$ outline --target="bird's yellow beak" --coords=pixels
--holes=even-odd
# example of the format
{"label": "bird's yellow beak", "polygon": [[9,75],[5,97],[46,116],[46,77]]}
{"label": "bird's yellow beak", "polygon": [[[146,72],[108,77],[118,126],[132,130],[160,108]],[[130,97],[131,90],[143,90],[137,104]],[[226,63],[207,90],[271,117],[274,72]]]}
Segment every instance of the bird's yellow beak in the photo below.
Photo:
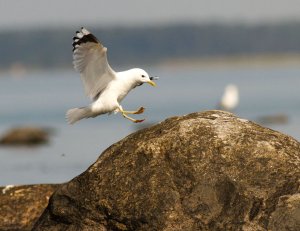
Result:
{"label": "bird's yellow beak", "polygon": [[148,83],[153,86],[155,87],[156,85],[156,83],[151,80],[150,80],[146,83]]}

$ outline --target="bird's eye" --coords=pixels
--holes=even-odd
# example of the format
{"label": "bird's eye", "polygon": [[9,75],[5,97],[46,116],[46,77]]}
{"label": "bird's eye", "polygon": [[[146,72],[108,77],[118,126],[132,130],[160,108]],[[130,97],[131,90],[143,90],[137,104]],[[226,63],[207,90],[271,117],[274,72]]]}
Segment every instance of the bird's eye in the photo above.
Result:
{"label": "bird's eye", "polygon": [[144,78],[145,76],[146,75],[142,75],[140,76]]}

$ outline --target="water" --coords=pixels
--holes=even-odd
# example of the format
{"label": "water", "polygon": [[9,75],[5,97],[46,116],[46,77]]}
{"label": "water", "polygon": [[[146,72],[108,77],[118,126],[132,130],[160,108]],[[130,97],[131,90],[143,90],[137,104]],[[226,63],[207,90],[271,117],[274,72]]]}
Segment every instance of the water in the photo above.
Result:
{"label": "water", "polygon": [[[48,145],[35,148],[22,148],[0,147],[0,185],[13,184],[58,183],[68,181],[88,168],[107,147],[134,131],[137,127],[118,114],[109,116],[105,115],[92,119],[84,120],[72,126],[66,124],[64,116],[67,109],[74,107],[83,106],[89,103],[88,99],[84,96],[83,89],[78,74],[74,71],[59,71],[37,72],[28,74],[22,78],[13,78],[9,76],[0,76],[0,133],[3,134],[9,128],[20,125],[31,125],[47,127],[54,129]],[[269,67],[209,68],[190,67],[180,68],[170,68],[166,67],[146,68],[149,73],[159,76],[158,87],[154,88],[149,85],[144,85],[135,89],[127,96],[122,104],[123,108],[130,110],[136,109],[140,106],[146,107],[145,115],[137,115],[136,119],[146,117],[148,123],[161,121],[170,116],[187,114],[193,112],[215,109],[225,86],[229,83],[235,83],[240,89],[240,104],[235,113],[240,117],[252,120],[256,120],[261,116],[279,114],[285,114],[289,120],[287,124],[267,125],[271,128],[290,135],[297,139],[300,139],[300,66],[278,67]]]}

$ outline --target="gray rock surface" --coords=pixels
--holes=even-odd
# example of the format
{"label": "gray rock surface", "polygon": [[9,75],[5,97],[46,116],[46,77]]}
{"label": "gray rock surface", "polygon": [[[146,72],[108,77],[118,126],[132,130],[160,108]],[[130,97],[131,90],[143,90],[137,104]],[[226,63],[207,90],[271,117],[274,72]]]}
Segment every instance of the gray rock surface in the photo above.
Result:
{"label": "gray rock surface", "polygon": [[58,185],[39,185],[33,185],[15,186],[9,185],[5,187],[0,187],[0,231],[9,230],[18,230],[22,231],[31,230],[34,224],[41,215],[47,206],[49,198]]}
{"label": "gray rock surface", "polygon": [[[291,137],[236,117],[232,114],[220,111],[208,111],[168,119],[161,123],[132,134],[105,150],[96,162],[83,173],[67,183],[60,186],[50,199],[48,206],[32,230],[161,230],[165,231],[226,230],[295,230],[299,230],[299,208],[300,144]],[[282,222],[281,214],[290,217]]]}

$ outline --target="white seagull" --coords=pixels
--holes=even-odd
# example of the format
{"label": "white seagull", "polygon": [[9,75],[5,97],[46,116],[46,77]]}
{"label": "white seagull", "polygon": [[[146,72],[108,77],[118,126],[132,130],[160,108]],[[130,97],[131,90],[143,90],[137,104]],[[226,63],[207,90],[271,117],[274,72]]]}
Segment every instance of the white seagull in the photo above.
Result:
{"label": "white seagull", "polygon": [[239,91],[237,86],[233,84],[228,84],[225,88],[225,90],[220,103],[220,109],[227,111],[231,111],[235,109],[237,106],[239,102]]}
{"label": "white seagull", "polygon": [[152,80],[158,77],[149,77],[146,71],[138,68],[134,68],[126,71],[116,72],[111,68],[107,60],[107,48],[102,45],[93,34],[92,34],[86,29],[82,27],[81,30],[76,32],[76,35],[73,39],[73,63],[75,70],[80,73],[86,94],[93,101],[88,107],[74,108],[67,111],[66,116],[68,123],[72,124],[84,118],[96,117],[96,116],[107,113],[118,112],[122,113],[123,117],[126,118],[135,123],[143,122],[145,120],[137,120],[130,117],[126,114],[140,114],[144,112],[144,108],[142,107],[135,111],[127,111],[123,109],[120,103],[129,92],[132,89],[145,83],[148,83],[153,86],[157,86]]}

